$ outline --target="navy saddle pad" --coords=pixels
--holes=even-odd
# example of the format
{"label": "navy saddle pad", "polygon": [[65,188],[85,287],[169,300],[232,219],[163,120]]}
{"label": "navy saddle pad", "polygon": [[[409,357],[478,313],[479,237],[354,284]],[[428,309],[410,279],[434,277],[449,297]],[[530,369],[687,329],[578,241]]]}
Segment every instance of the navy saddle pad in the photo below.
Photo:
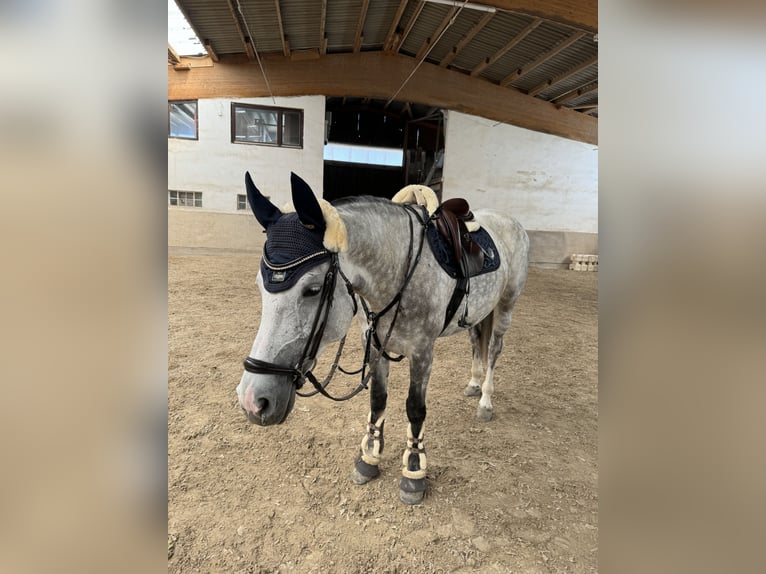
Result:
{"label": "navy saddle pad", "polygon": [[[451,277],[456,278],[458,277],[459,266],[455,262],[453,253],[450,246],[445,238],[439,234],[435,224],[430,221],[426,233],[430,248],[440,265]],[[485,254],[483,266],[481,270],[475,275],[480,275],[497,270],[500,264],[500,258],[492,238],[484,228],[480,228],[478,231],[470,233],[472,239],[480,245]]]}

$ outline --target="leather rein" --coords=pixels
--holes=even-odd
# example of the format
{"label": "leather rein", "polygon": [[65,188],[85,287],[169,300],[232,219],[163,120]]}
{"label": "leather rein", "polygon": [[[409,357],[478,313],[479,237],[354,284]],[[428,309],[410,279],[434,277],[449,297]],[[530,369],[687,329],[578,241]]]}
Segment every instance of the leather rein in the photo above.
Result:
{"label": "leather rein", "polygon": [[[405,356],[393,357],[389,356],[385,349],[397,319],[403,293],[413,276],[422,252],[428,220],[410,205],[406,204],[402,206],[413,214],[421,226],[421,237],[416,253],[414,247],[414,227],[412,217],[408,217],[410,239],[406,266],[407,272],[402,285],[390,302],[380,311],[376,313],[370,310],[365,300],[360,295],[360,299],[368,324],[368,329],[362,367],[354,371],[347,371],[338,365],[345,343],[346,335],[341,338],[334,360],[326,377],[320,382],[310,369],[303,371],[304,364],[314,364],[329,317],[329,313],[332,306],[338,274],[342,278],[353,303],[353,315],[357,314],[358,306],[353,286],[341,269],[337,253],[331,253],[330,266],[325,275],[318,308],[313,321],[311,332],[296,367],[287,367],[248,356],[244,361],[244,369],[249,373],[287,376],[292,377],[291,382],[296,388],[296,394],[302,397],[310,397],[319,393],[334,401],[346,401],[365,389],[372,375],[371,363],[372,345],[379,351],[375,364],[384,356],[387,360],[398,362]],[[336,397],[328,393],[326,389],[337,370],[349,375],[361,374],[361,379],[357,388],[345,395]],[[383,341],[379,339],[377,331],[378,321],[393,309],[394,314]],[[299,392],[307,378],[315,388],[307,393]]]}

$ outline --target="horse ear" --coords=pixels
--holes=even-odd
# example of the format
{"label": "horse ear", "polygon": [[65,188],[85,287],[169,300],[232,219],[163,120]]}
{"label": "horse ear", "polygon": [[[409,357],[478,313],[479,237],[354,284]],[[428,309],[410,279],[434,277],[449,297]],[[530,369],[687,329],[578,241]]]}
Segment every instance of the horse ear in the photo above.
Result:
{"label": "horse ear", "polygon": [[307,183],[294,173],[291,172],[291,183],[293,204],[302,224],[323,234],[326,228],[326,223],[320,206],[313,192]]}
{"label": "horse ear", "polygon": [[253,182],[249,172],[246,172],[245,181],[246,185],[247,199],[254,214],[259,223],[266,229],[281,217],[282,212],[267,199],[256,187]]}

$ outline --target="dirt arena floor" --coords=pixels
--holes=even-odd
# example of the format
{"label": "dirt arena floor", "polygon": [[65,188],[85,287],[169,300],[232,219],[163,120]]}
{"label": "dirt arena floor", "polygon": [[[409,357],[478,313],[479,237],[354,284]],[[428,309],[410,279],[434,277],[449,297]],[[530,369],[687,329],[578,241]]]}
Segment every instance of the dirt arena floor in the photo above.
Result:
{"label": "dirt arena floor", "polygon": [[[339,405],[321,397],[299,399],[284,425],[264,428],[249,424],[238,408],[235,390],[259,323],[260,300],[255,282],[259,257],[253,254],[187,253],[172,249],[169,258],[169,452],[168,567],[170,573],[420,573],[443,572],[518,573],[596,572],[598,549],[597,509],[597,273],[531,269],[526,289],[519,301],[496,372],[493,421],[483,424],[474,417],[478,399],[464,397],[462,391],[470,376],[470,346],[467,333],[439,340],[429,387],[426,429],[430,490],[422,505],[411,507],[399,503],[398,484],[406,430],[407,361],[392,366],[381,477],[365,486],[356,486],[348,479],[369,412],[367,392]],[[342,363],[351,369],[361,358],[356,334]],[[356,381],[342,376],[330,385],[336,393],[352,388]]]}

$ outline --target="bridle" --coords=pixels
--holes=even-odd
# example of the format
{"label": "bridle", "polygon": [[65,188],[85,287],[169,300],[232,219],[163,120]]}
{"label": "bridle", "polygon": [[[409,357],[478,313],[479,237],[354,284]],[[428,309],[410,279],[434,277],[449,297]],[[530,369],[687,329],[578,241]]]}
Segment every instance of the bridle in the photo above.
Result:
{"label": "bridle", "polygon": [[[362,367],[355,371],[347,371],[338,365],[345,344],[346,336],[341,337],[335,358],[327,375],[321,383],[309,368],[304,371],[304,366],[314,364],[329,317],[338,276],[344,281],[347,291],[353,302],[353,316],[358,312],[358,306],[353,286],[341,269],[337,253],[331,253],[330,265],[324,279],[318,307],[312,325],[311,331],[300,358],[295,367],[287,367],[248,356],[244,361],[244,369],[249,373],[289,376],[298,396],[307,397],[313,396],[318,393],[334,401],[346,401],[366,388],[372,373],[370,358],[372,344],[379,352],[376,362],[382,357],[392,361],[401,361],[404,357],[390,357],[385,349],[398,316],[402,296],[412,277],[419,261],[422,252],[428,220],[410,205],[402,205],[415,216],[422,227],[420,241],[416,253],[414,253],[414,229],[412,217],[408,217],[410,237],[406,267],[407,271],[402,285],[391,301],[380,311],[376,313],[370,310],[364,298],[359,297],[368,322],[368,330]],[[359,386],[348,394],[338,397],[331,395],[325,390],[337,370],[349,375],[362,374]],[[377,332],[378,320],[393,309],[394,314],[383,341],[379,339]],[[299,392],[308,378],[315,390],[306,393]]]}

